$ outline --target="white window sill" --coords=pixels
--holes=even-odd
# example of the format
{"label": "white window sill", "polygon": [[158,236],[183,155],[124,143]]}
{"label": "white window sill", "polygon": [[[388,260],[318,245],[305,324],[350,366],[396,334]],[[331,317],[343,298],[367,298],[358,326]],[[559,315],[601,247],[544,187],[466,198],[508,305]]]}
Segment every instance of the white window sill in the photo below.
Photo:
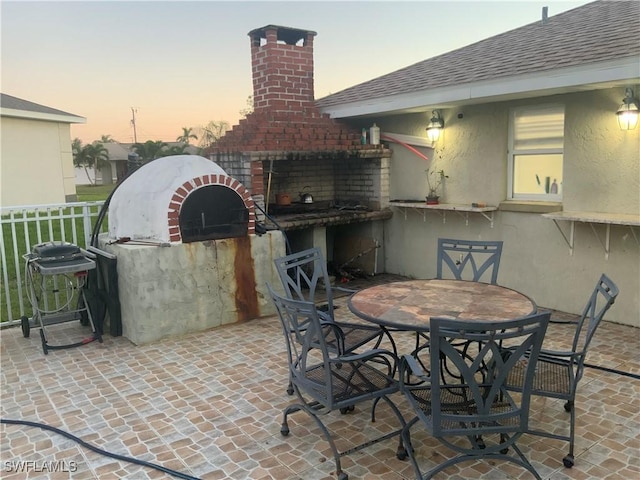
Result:
{"label": "white window sill", "polygon": [[548,213],[562,211],[563,207],[562,202],[538,201],[512,200],[506,200],[501,202],[498,207],[500,211],[505,211],[529,213]]}

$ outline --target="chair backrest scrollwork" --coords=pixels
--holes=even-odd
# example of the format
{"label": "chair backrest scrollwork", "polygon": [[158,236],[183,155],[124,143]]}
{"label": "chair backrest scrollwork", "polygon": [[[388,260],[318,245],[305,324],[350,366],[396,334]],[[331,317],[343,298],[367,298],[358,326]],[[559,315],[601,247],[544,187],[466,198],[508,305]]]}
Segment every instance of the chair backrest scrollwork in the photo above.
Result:
{"label": "chair backrest scrollwork", "polygon": [[[550,316],[548,312],[509,321],[464,321],[433,317],[430,324],[431,394],[431,422],[434,436],[439,437],[476,435],[486,437],[492,434],[505,435],[501,443],[487,444],[485,453],[494,453],[513,444],[528,427],[530,399],[536,363]],[[514,396],[505,387],[509,372],[527,357],[524,387],[520,395]],[[458,348],[461,342],[471,342],[478,345],[477,354],[472,355],[470,349],[462,351]],[[504,347],[509,346],[508,352]]]}
{"label": "chair backrest scrollwork", "polygon": [[496,285],[503,244],[503,241],[480,241],[439,238],[438,242],[437,259],[437,278],[441,279],[445,277],[444,267],[447,267],[455,279],[460,280],[483,281]]}
{"label": "chair backrest scrollwork", "polygon": [[326,262],[319,248],[316,247],[275,259],[274,262],[288,298],[316,303],[318,295],[322,292],[326,293],[329,315],[333,318],[333,302]]}

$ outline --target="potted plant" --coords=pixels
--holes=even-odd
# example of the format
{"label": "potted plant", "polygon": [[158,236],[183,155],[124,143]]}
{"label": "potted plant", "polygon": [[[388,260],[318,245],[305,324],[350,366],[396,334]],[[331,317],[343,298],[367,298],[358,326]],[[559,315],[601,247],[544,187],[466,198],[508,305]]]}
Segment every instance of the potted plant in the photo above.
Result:
{"label": "potted plant", "polygon": [[449,177],[445,173],[443,169],[438,170],[430,169],[426,171],[428,188],[429,192],[426,198],[426,203],[429,205],[434,205],[439,204],[439,195],[438,191],[444,179]]}

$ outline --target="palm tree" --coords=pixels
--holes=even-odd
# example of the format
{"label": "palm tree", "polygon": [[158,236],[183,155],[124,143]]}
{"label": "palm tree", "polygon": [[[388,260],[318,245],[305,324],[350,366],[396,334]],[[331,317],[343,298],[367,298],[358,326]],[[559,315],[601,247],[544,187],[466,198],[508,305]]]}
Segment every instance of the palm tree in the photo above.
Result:
{"label": "palm tree", "polygon": [[104,135],[106,134],[102,134],[100,142],[103,143],[114,143],[115,141],[111,135],[110,134]]}
{"label": "palm tree", "polygon": [[74,166],[79,167],[83,167],[86,176],[91,185],[93,183],[87,169],[88,166],[87,151],[82,144],[82,142],[79,138],[75,138],[72,142],[72,150],[73,160]]}
{"label": "palm tree", "polygon": [[193,132],[193,128],[190,128],[182,127],[183,133],[181,136],[177,137],[176,141],[186,144],[189,144],[191,139],[197,140],[199,138]]}
{"label": "palm tree", "polygon": [[93,143],[85,146],[82,149],[88,165],[93,167],[94,173],[94,184],[97,180],[97,170],[103,168],[109,159],[109,155],[108,151],[104,145],[101,142],[95,141]]}
{"label": "palm tree", "polygon": [[82,140],[77,137],[73,139],[72,144],[72,152],[74,156],[81,151],[82,147]]}
{"label": "palm tree", "polygon": [[134,151],[139,155],[144,162],[148,162],[160,157],[160,156],[164,155],[164,151],[168,145],[165,142],[148,140],[144,144],[140,143],[135,143],[133,146]]}

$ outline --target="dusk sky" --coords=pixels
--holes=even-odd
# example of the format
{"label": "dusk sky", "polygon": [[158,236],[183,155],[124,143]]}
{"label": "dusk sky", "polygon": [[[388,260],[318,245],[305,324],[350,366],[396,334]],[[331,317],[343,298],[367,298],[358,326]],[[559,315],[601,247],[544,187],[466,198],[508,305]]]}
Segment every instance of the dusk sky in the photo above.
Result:
{"label": "dusk sky", "polygon": [[71,127],[71,135],[88,143],[108,134],[120,142],[133,142],[132,107],[136,108],[137,140],[174,141],[182,132],[182,127],[198,127],[212,120],[236,124],[252,92],[249,31],[271,24],[314,30],[315,96],[319,98],[431,57],[540,20],[543,6],[549,6],[549,17],[590,2],[584,1],[537,1],[515,0],[496,2],[481,1],[347,2],[265,2],[162,1],[54,2],[12,1],[2,0],[0,4],[1,52],[1,92],[84,117],[88,123]]}

